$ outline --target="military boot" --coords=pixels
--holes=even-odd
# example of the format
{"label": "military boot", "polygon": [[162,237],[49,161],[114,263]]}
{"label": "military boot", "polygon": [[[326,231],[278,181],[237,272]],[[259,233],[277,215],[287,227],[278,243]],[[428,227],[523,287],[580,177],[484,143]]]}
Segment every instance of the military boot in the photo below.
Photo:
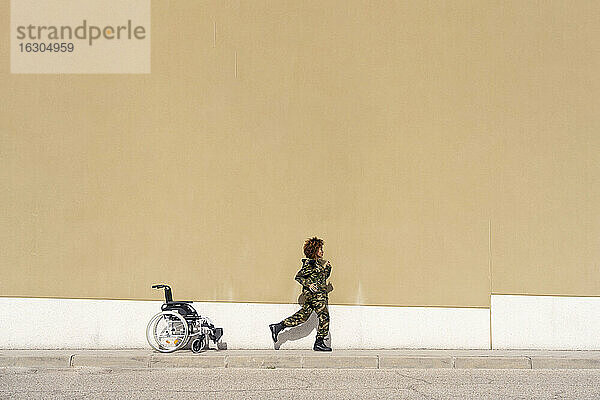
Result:
{"label": "military boot", "polygon": [[271,331],[272,335],[272,338],[274,342],[277,342],[278,336],[278,335],[285,327],[283,323],[284,322],[280,322],[275,324],[270,324],[269,327]]}
{"label": "military boot", "polygon": [[332,349],[325,344],[323,338],[316,338],[315,345],[314,343],[313,350],[316,351],[332,351]]}

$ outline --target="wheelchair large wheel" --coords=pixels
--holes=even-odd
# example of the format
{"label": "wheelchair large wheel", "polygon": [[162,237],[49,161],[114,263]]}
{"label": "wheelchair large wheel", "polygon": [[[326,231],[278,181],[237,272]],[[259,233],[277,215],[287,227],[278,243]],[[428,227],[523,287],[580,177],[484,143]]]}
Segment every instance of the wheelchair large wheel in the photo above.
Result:
{"label": "wheelchair large wheel", "polygon": [[160,352],[167,353],[173,352],[185,346],[189,338],[188,322],[179,314],[172,311],[165,311],[157,314],[152,318],[148,324],[146,334],[148,342],[152,348]]}

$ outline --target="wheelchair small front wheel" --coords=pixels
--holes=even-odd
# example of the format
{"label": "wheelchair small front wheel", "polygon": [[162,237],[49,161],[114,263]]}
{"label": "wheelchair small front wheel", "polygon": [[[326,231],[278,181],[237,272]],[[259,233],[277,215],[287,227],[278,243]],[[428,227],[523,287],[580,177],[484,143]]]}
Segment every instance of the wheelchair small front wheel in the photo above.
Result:
{"label": "wheelchair small front wheel", "polygon": [[189,338],[189,330],[187,321],[178,313],[171,311],[164,311],[155,315],[148,324],[146,332],[147,340],[151,347],[159,352],[168,353],[173,352],[183,347],[187,342]]}
{"label": "wheelchair small front wheel", "polygon": [[205,335],[200,335],[197,339],[193,340],[191,344],[191,351],[194,353],[200,353],[201,351],[205,346]]}

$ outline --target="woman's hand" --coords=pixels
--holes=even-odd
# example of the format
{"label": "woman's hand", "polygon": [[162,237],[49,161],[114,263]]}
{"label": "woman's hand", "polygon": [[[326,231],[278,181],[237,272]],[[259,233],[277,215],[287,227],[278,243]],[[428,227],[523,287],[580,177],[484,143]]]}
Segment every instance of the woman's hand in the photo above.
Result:
{"label": "woman's hand", "polygon": [[312,283],[311,285],[310,283],[309,289],[314,293],[316,293],[318,291],[318,287],[316,283]]}

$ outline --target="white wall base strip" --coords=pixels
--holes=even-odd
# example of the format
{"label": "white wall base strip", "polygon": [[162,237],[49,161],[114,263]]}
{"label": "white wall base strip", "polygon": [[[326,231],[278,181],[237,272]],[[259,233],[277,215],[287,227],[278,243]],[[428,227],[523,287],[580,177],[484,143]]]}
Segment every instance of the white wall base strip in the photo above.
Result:
{"label": "white wall base strip", "polygon": [[[0,298],[0,349],[41,349],[72,348],[102,349],[121,348],[149,348],[145,338],[146,323],[160,310],[161,301],[94,300],[22,298]],[[421,348],[489,349],[489,310],[464,308],[353,306],[334,306],[329,306],[331,318],[330,330],[332,347],[340,349]],[[287,304],[221,303],[197,303],[192,304],[200,314],[209,317],[216,326],[225,328],[223,340],[230,349],[269,349],[274,347],[267,324],[278,322],[297,311],[300,306]],[[317,319],[314,313],[304,325],[280,333],[281,349],[311,349],[316,331]]]}
{"label": "white wall base strip", "polygon": [[492,336],[494,349],[538,349],[567,350],[600,350],[600,298],[592,297],[534,296],[510,295],[493,295],[491,303],[492,309]]}

